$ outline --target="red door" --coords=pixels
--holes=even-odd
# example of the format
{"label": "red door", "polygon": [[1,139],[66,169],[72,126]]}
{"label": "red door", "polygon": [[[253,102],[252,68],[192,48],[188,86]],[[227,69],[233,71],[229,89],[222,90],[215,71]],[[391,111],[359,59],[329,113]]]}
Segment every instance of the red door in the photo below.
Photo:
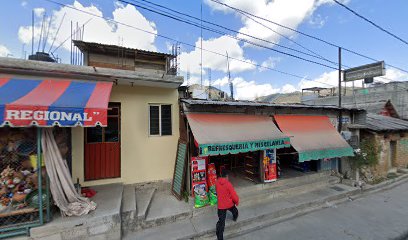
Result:
{"label": "red door", "polygon": [[116,103],[110,103],[108,113],[108,126],[103,128],[101,127],[94,127],[86,128],[85,139],[85,181],[112,178],[116,178],[120,177],[120,128],[120,104]]}

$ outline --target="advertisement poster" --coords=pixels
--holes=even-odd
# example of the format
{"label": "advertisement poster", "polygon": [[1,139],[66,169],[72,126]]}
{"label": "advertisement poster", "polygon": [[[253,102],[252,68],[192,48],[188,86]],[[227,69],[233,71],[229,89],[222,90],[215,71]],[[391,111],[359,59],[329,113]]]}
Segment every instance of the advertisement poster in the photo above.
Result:
{"label": "advertisement poster", "polygon": [[263,161],[264,169],[264,182],[273,182],[277,180],[277,175],[276,154],[276,150],[274,149],[264,150],[264,157]]}
{"label": "advertisement poster", "polygon": [[207,159],[202,157],[192,157],[191,160],[191,168],[192,190],[192,195],[194,198],[194,207],[196,208],[200,208],[205,206],[209,204],[209,199],[207,194],[208,190],[207,181],[207,174],[206,167]]}
{"label": "advertisement poster", "polygon": [[207,190],[208,192],[207,185],[207,176],[206,165],[207,159],[203,157],[192,157],[191,160],[191,170],[192,188],[192,192],[193,196],[197,193],[203,194],[204,189],[206,193]]}

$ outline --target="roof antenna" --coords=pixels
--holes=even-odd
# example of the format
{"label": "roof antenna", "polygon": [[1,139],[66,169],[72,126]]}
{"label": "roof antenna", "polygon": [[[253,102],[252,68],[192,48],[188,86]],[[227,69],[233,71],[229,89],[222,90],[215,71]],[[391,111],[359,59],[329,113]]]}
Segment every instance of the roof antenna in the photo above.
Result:
{"label": "roof antenna", "polygon": [[188,66],[187,71],[187,77],[186,75],[187,86],[189,86],[190,75],[190,71]]}
{"label": "roof antenna", "polygon": [[41,51],[40,50],[41,43],[43,35],[44,22],[45,22],[46,13],[44,12],[43,16],[43,20],[42,21],[40,35],[38,45],[37,52]]}
{"label": "roof antenna", "polygon": [[42,53],[43,51],[44,53],[46,45],[48,40],[50,29],[52,21],[52,16],[51,14],[48,24],[46,34],[44,34]]}
{"label": "roof antenna", "polygon": [[51,45],[48,51],[49,54],[51,50],[54,45],[56,39],[59,33],[61,27],[66,15],[66,13],[64,13],[64,14],[61,21],[55,34],[53,38],[52,44]]}
{"label": "roof antenna", "polygon": [[35,32],[34,27],[34,20],[35,22],[34,17],[34,10],[32,10],[32,51],[31,53],[33,56],[34,52],[34,30]]}
{"label": "roof antenna", "polygon": [[209,83],[208,92],[208,99],[211,100],[211,87],[212,89],[211,82],[211,68],[208,68],[208,79]]}
{"label": "roof antenna", "polygon": [[230,90],[231,99],[234,100],[233,84],[231,80],[230,70],[229,65],[229,58],[228,53],[226,50],[227,63],[228,79],[229,86]]}

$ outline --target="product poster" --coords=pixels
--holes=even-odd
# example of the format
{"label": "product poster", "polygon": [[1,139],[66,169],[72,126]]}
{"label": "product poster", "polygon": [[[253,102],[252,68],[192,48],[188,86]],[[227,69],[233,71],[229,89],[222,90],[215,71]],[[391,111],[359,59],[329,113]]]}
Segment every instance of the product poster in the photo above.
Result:
{"label": "product poster", "polygon": [[264,150],[264,157],[263,161],[264,169],[264,182],[273,182],[277,180],[277,173],[276,166],[277,168],[276,161],[276,150],[274,149]]}
{"label": "product poster", "polygon": [[[207,159],[202,157],[192,157],[191,160],[191,169],[192,189],[192,193],[193,197],[197,192],[201,193],[203,192],[202,190],[208,191],[207,186],[207,176],[206,165]],[[201,189],[199,190],[196,189],[196,186]]]}

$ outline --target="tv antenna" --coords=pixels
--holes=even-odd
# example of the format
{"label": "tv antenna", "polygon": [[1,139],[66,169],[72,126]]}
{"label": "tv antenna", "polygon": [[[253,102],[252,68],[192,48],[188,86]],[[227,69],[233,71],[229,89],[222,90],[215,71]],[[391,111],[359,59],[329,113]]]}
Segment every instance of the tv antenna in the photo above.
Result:
{"label": "tv antenna", "polygon": [[230,90],[230,95],[232,100],[234,100],[233,84],[231,80],[230,68],[229,63],[229,56],[227,51],[226,50],[227,64],[227,68],[228,78],[228,82]]}

